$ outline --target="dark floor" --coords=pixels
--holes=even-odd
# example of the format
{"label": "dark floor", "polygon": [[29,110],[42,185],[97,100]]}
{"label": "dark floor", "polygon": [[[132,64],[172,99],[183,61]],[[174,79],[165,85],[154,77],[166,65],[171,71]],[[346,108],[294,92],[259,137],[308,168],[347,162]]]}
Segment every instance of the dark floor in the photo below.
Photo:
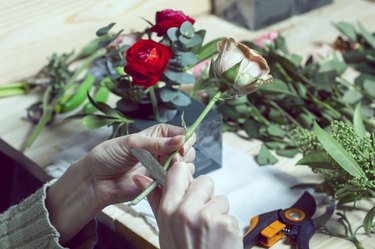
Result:
{"label": "dark floor", "polygon": [[[24,169],[21,165],[19,165],[5,155],[0,152],[0,213],[7,209],[11,205],[18,203],[41,187],[43,183]],[[99,240],[95,248],[98,249],[134,249],[137,248],[128,241],[119,236],[102,224],[98,222],[98,232]]]}

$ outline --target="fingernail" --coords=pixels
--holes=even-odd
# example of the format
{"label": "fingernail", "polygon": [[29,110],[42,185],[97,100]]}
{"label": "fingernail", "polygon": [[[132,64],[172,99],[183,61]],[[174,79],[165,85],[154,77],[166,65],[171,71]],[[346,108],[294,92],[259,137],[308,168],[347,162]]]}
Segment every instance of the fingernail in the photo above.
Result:
{"label": "fingernail", "polygon": [[142,190],[146,189],[152,182],[153,181],[149,178],[143,175],[134,175],[132,178],[137,187]]}

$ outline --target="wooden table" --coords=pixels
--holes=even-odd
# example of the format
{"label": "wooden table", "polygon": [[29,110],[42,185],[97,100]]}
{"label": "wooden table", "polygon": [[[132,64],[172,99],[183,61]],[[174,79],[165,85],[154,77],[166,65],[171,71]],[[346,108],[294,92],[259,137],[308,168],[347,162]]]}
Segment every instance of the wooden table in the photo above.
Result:
{"label": "wooden table", "polygon": [[[1,75],[0,84],[18,80],[34,73],[46,63],[45,59],[54,51],[61,52],[79,48],[92,38],[97,28],[113,21],[117,22],[119,27],[123,26],[127,31],[144,27],[144,21],[135,17],[142,16],[152,20],[155,12],[166,6],[176,9],[181,9],[196,18],[196,27],[207,29],[207,41],[216,37],[229,35],[239,40],[244,39],[250,40],[269,30],[280,30],[286,38],[291,51],[305,56],[313,51],[316,43],[331,42],[338,33],[330,23],[344,20],[353,23],[361,21],[369,31],[374,31],[375,15],[375,4],[364,0],[353,1],[349,0],[337,0],[331,5],[290,19],[255,32],[238,27],[210,14],[210,1],[183,1],[179,2],[163,0],[147,1],[122,1],[118,0],[106,1],[36,1],[10,1],[0,0],[0,69]],[[6,152],[13,149],[25,156],[24,164],[42,179],[47,179],[42,169],[49,164],[49,156],[59,153],[56,145],[65,138],[86,130],[79,121],[60,122],[46,128],[31,149],[23,151],[22,146],[32,127],[25,119],[26,108],[41,97],[36,93],[28,95],[0,99],[0,137],[5,143],[0,146],[1,150]],[[141,248],[156,248],[158,244],[156,233],[144,223],[143,219],[126,206],[121,204],[111,206],[103,210],[99,218],[115,231],[132,240]],[[350,242],[321,234],[317,234],[311,239],[310,248],[340,248],[345,249],[354,248]],[[281,158],[275,166],[301,179],[318,179],[307,167],[294,167],[297,158],[291,159]],[[224,141],[251,155],[257,154],[260,142],[244,140],[231,133],[223,134]],[[348,213],[353,225],[360,224],[364,214],[361,210]],[[359,238],[365,248],[372,248],[375,239],[360,234]],[[273,248],[290,248],[289,244],[279,243]],[[334,218],[329,223],[330,227],[339,228]],[[368,207],[371,203],[361,202],[359,206]]]}

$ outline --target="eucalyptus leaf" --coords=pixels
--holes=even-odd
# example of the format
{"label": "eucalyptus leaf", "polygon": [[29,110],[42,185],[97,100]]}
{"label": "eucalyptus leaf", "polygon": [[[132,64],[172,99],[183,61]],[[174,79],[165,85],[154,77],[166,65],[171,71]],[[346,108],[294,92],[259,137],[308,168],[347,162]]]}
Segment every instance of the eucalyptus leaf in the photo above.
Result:
{"label": "eucalyptus leaf", "polygon": [[193,26],[189,21],[185,21],[180,27],[180,33],[184,36],[188,38],[190,38],[194,37],[195,33],[194,35],[195,31]]}
{"label": "eucalyptus leaf", "polygon": [[347,172],[352,176],[357,177],[361,177],[365,176],[365,174],[357,163],[349,153],[332,137],[329,133],[325,131],[315,122],[314,125],[314,131],[319,141],[328,154]]}
{"label": "eucalyptus leaf", "polygon": [[279,137],[283,137],[287,135],[287,132],[284,130],[278,125],[274,124],[270,124],[269,126],[268,124],[267,131],[268,133],[273,136]]}
{"label": "eucalyptus leaf", "polygon": [[367,93],[375,97],[375,82],[373,82],[365,80],[363,83],[363,87]]}
{"label": "eucalyptus leaf", "polygon": [[278,160],[266,147],[263,143],[262,145],[259,153],[255,158],[257,162],[259,165],[260,166],[275,164]]}
{"label": "eucalyptus leaf", "polygon": [[362,23],[359,22],[358,24],[359,28],[360,31],[362,36],[367,43],[375,50],[375,36],[373,35],[368,31],[367,30]]}
{"label": "eucalyptus leaf", "polygon": [[177,59],[178,64],[182,67],[185,67],[191,65],[195,65],[197,63],[197,59],[194,53],[188,52],[184,53],[183,53],[178,56]]}
{"label": "eucalyptus leaf", "polygon": [[164,105],[160,105],[158,109],[159,113],[159,121],[165,123],[173,119],[176,115],[178,111],[176,110],[178,109],[162,106]]}
{"label": "eucalyptus leaf", "polygon": [[185,48],[192,48],[201,44],[202,42],[202,38],[199,36],[194,36],[191,38],[187,38],[183,36],[181,36],[177,39],[184,45]]}
{"label": "eucalyptus leaf", "polygon": [[235,107],[224,103],[220,105],[219,104],[218,109],[223,116],[228,119],[232,120],[236,120],[237,118],[236,110]]}
{"label": "eucalyptus leaf", "polygon": [[359,137],[364,137],[366,136],[366,132],[362,117],[361,107],[361,103],[358,103],[355,109],[353,117],[353,125],[356,132]]}
{"label": "eucalyptus leaf", "polygon": [[178,92],[177,96],[173,99],[171,101],[174,105],[179,106],[186,106],[190,104],[191,102],[191,101],[190,97],[185,94],[181,92]]}
{"label": "eucalyptus leaf", "polygon": [[267,148],[275,150],[280,149],[284,149],[286,146],[286,144],[282,142],[276,141],[271,141],[267,142],[264,142],[264,144],[265,144]]}
{"label": "eucalyptus leaf", "polygon": [[170,28],[169,28],[167,32],[167,35],[169,39],[173,42],[176,42],[178,39],[177,34],[178,28],[174,27]]}
{"label": "eucalyptus leaf", "polygon": [[336,23],[333,23],[334,26],[341,31],[344,35],[348,37],[351,42],[356,42],[357,38],[357,34],[355,29],[353,25],[349,23],[345,22],[340,22]]}
{"label": "eucalyptus leaf", "polygon": [[116,121],[116,120],[110,117],[101,115],[86,115],[82,120],[83,124],[88,128],[91,129],[96,129],[103,126],[109,125]]}
{"label": "eucalyptus leaf", "polygon": [[367,58],[368,52],[364,51],[346,51],[342,54],[346,63],[355,64],[356,64],[368,61],[367,60]]}
{"label": "eucalyptus leaf", "polygon": [[322,72],[317,74],[314,76],[314,80],[319,87],[319,88],[323,89],[327,91],[332,91],[336,86],[336,80],[337,73],[334,71],[325,71],[327,72]]}
{"label": "eucalyptus leaf", "polygon": [[354,104],[361,100],[363,97],[363,95],[359,92],[355,90],[347,90],[343,96],[342,95],[341,101],[344,103],[350,104]]}
{"label": "eucalyptus leaf", "polygon": [[366,234],[369,235],[370,235],[372,230],[374,218],[375,218],[375,206],[368,211],[363,221],[363,226]]}
{"label": "eucalyptus leaf", "polygon": [[332,54],[332,55],[326,57],[320,61],[319,62],[319,72],[323,73],[324,72],[336,71],[337,75],[342,75],[345,71],[347,68],[347,67],[346,63],[341,60],[339,60],[336,54]]}
{"label": "eucalyptus leaf", "polygon": [[173,88],[169,88],[165,87],[160,89],[160,98],[161,98],[163,102],[169,102],[176,98],[178,94],[178,90],[177,90]]}
{"label": "eucalyptus leaf", "polygon": [[291,158],[292,158],[299,153],[299,150],[297,149],[279,149],[281,150],[276,150],[276,154],[280,156]]}
{"label": "eucalyptus leaf", "polygon": [[260,88],[259,90],[262,91],[269,93],[284,94],[290,95],[293,96],[297,96],[289,90],[288,86],[285,82],[278,78],[275,78],[272,82],[272,84],[263,84]]}
{"label": "eucalyptus leaf", "polygon": [[194,76],[188,73],[184,72],[176,72],[168,69],[164,71],[164,75],[169,79],[174,82],[181,84],[188,84],[196,82]]}
{"label": "eucalyptus leaf", "polygon": [[244,125],[244,129],[245,131],[249,137],[250,138],[258,138],[260,137],[259,130],[259,125],[255,122],[252,120],[249,119],[245,121]]}

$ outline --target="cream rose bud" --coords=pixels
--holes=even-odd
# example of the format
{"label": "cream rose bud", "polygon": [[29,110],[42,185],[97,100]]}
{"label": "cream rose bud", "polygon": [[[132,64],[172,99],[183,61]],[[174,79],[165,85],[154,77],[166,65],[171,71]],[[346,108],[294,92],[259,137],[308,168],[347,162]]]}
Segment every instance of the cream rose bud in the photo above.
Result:
{"label": "cream rose bud", "polygon": [[236,42],[233,38],[227,38],[216,43],[219,54],[214,63],[213,68],[215,76],[219,79],[220,82],[225,84],[224,88],[230,86],[241,96],[246,95],[258,89],[261,85],[272,81],[272,76],[269,75],[270,69],[265,59],[256,51],[241,43]]}

